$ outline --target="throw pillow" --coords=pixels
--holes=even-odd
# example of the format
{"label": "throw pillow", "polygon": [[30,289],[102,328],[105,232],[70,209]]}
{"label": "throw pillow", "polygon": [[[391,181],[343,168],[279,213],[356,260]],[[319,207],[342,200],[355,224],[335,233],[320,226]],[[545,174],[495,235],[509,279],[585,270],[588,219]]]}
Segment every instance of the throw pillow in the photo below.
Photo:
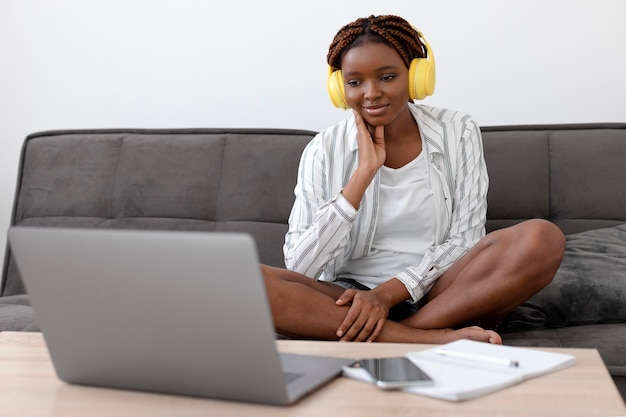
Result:
{"label": "throw pillow", "polygon": [[541,291],[511,313],[498,328],[503,333],[510,332],[602,323],[611,323],[626,322],[626,224],[614,227],[592,230],[566,236],[567,242],[563,261],[552,282]]}

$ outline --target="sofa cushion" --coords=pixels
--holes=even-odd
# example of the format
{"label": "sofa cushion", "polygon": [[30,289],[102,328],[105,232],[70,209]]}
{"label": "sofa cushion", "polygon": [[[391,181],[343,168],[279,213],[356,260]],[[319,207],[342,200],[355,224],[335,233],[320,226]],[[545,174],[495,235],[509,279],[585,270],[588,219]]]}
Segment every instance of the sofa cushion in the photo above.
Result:
{"label": "sofa cushion", "polygon": [[620,379],[622,383],[626,383],[626,357],[623,353],[623,347],[626,343],[626,324],[619,323],[601,324],[565,327],[557,329],[533,330],[504,334],[503,343],[507,345],[530,347],[580,348],[597,349],[610,373],[616,382]]}
{"label": "sofa cushion", "polygon": [[626,293],[626,224],[619,226],[593,230],[566,236],[567,242],[563,261],[552,282],[541,291],[511,313],[500,326],[501,332],[510,332],[534,329],[559,328],[567,326],[626,322],[626,305],[623,300]]}
{"label": "sofa cushion", "polygon": [[5,297],[0,297],[0,330],[3,331],[41,331],[40,330],[36,322],[33,308],[30,304],[29,295],[25,294],[19,294]]}

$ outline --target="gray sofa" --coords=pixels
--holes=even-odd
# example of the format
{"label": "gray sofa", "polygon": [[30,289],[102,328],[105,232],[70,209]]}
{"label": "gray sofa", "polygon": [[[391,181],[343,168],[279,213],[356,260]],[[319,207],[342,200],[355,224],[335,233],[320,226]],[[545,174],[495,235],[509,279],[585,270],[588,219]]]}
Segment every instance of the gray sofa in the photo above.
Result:
{"label": "gray sofa", "polygon": [[[26,138],[22,152],[11,224],[16,225],[248,232],[257,240],[261,262],[283,266],[282,248],[300,153],[315,133],[310,131],[255,129],[209,129],[131,130],[82,130],[35,133]],[[597,124],[491,127],[483,128],[484,149],[490,177],[487,231],[507,226],[529,218],[544,218],[553,221],[567,234],[568,242],[564,261],[554,281],[546,288],[512,313],[499,328],[507,344],[528,346],[597,348],[623,395],[626,389],[626,292],[626,188],[623,184],[626,158],[626,124]],[[10,250],[7,246],[0,296],[0,330],[39,331]]]}

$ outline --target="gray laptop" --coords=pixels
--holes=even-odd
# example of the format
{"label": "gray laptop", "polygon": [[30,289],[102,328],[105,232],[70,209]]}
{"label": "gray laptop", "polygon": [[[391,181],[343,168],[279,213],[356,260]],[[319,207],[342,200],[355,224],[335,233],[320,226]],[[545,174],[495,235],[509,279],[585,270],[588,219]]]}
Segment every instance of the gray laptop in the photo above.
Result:
{"label": "gray laptop", "polygon": [[46,341],[58,377],[68,383],[281,405],[290,404],[340,374],[342,366],[352,364],[354,360],[277,353],[275,335],[254,241],[247,234],[113,230],[13,227],[8,232],[10,245],[35,311],[36,318]]}

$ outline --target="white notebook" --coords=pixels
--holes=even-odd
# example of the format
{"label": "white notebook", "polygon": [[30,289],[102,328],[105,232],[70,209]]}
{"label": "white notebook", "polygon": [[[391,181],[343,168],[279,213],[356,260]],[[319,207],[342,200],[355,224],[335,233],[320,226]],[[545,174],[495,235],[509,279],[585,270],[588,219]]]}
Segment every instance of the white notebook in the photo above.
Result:
{"label": "white notebook", "polygon": [[[433,378],[434,382],[433,386],[425,386],[405,388],[406,392],[453,401],[459,401],[484,395],[518,383],[524,380],[546,374],[575,364],[575,357],[571,355],[509,346],[495,345],[467,340],[460,340],[426,350],[408,353],[407,357],[415,363]],[[344,367],[344,376],[368,382],[374,382],[362,368]]]}

